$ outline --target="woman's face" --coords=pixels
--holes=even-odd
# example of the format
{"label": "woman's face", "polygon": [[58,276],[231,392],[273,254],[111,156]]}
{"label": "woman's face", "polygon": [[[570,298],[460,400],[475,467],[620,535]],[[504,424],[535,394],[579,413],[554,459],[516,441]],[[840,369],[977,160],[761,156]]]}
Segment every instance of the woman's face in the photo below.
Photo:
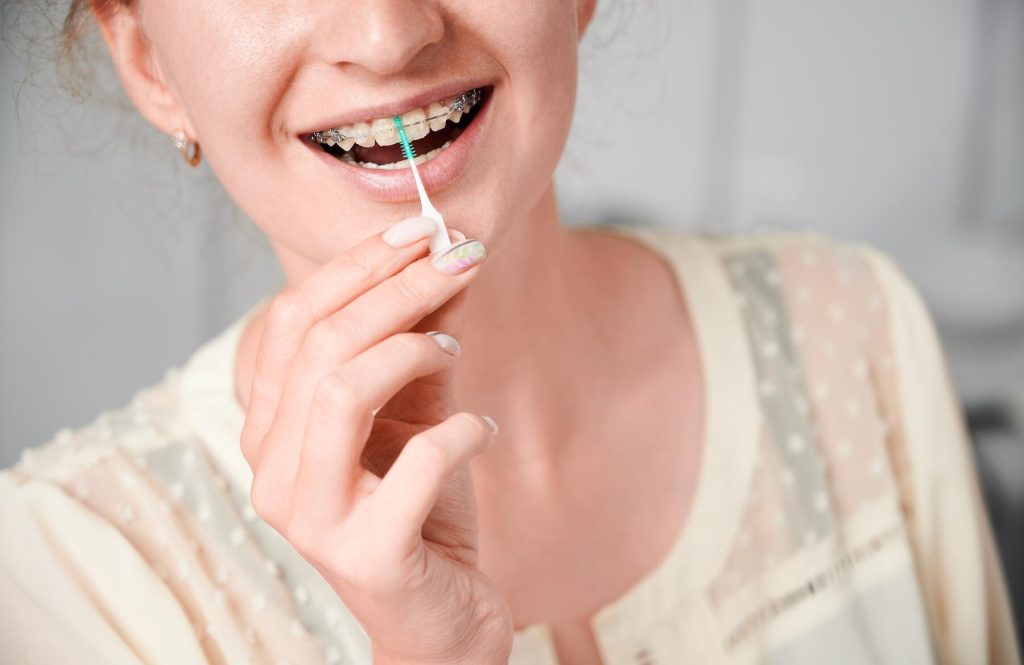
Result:
{"label": "woman's face", "polygon": [[483,89],[482,102],[459,123],[465,128],[458,134],[452,119],[417,142],[421,152],[455,138],[419,168],[429,193],[449,225],[486,242],[501,237],[505,224],[522,221],[549,185],[568,132],[575,98],[578,36],[592,12],[594,0],[349,0],[338,1],[254,0],[141,0],[138,17],[155,63],[180,112],[181,125],[194,138],[230,195],[269,236],[278,251],[320,264],[353,243],[403,217],[417,215],[419,207],[411,171],[370,168],[359,164],[394,161],[399,147],[354,146],[343,160],[326,152],[308,136],[313,132],[367,123],[420,109],[429,113],[432,105],[472,89]]}

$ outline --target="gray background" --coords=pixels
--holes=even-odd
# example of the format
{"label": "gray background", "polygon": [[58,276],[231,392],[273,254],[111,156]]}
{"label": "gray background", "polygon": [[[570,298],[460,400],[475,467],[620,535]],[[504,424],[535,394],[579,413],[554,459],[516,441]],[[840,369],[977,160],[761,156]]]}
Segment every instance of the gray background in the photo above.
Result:
{"label": "gray background", "polygon": [[[1020,0],[792,0],[783,4],[742,0],[600,0],[599,19],[583,45],[580,101],[574,130],[557,179],[567,225],[611,221],[719,228],[801,228],[872,243],[893,255],[923,292],[940,327],[956,382],[970,415],[991,509],[1008,566],[1024,560],[1024,457],[1018,428],[1024,417],[1024,7]],[[60,426],[85,424],[103,409],[124,404],[139,387],[152,383],[279,282],[279,273],[258,232],[232,207],[205,166],[194,172],[183,165],[167,139],[144,125],[114,93],[77,105],[55,91],[49,63],[4,52],[0,70],[0,468],[14,461],[22,448],[43,442]],[[109,71],[100,65],[97,91],[117,90]],[[1020,572],[1013,571],[1018,602],[1024,595]]]}

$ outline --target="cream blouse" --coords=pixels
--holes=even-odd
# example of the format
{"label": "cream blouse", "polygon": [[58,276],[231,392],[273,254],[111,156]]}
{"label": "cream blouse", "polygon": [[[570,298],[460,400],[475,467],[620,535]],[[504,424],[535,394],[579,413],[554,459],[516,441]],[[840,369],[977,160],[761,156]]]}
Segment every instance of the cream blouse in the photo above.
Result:
{"label": "cream blouse", "polygon": [[[605,664],[759,663],[852,665],[865,663],[977,665],[1019,663],[1007,593],[985,513],[962,419],[932,322],[918,295],[890,260],[868,247],[792,232],[714,235],[647,227],[602,226],[587,231],[618,234],[650,247],[673,268],[694,320],[706,382],[706,438],[694,503],[673,547],[661,563],[589,620]],[[248,504],[251,474],[237,443],[245,415],[233,395],[235,352],[244,323],[256,306],[156,384],[139,392],[128,406],[103,413],[89,426],[62,430],[0,476],[0,662],[14,664],[363,664],[372,661],[366,634],[327,584]],[[511,664],[555,665],[556,659],[548,626],[536,623],[517,629]]]}

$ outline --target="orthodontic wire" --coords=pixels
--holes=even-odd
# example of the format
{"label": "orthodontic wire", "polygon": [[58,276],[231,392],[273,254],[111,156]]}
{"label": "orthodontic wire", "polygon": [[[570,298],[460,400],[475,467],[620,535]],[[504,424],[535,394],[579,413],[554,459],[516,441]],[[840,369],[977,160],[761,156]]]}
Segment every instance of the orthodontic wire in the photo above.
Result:
{"label": "orthodontic wire", "polygon": [[[421,125],[440,118],[445,118],[453,112],[458,111],[468,112],[467,104],[470,108],[479,102],[481,95],[479,88],[456,97],[449,105],[445,112],[408,124],[401,123],[402,129],[407,129]],[[383,135],[395,130],[389,127],[388,129],[354,135],[345,135],[335,129],[331,129],[323,132],[314,132],[311,136],[312,140],[323,143],[328,138],[337,142],[348,139],[357,140],[369,137]]]}

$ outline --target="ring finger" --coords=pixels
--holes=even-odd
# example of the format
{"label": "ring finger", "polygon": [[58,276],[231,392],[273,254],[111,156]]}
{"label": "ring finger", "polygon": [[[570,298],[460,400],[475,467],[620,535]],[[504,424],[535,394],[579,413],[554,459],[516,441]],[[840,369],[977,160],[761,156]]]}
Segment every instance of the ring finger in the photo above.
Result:
{"label": "ring finger", "polygon": [[310,406],[295,480],[293,509],[301,510],[308,519],[324,525],[338,523],[354,500],[360,475],[367,473],[360,464],[361,454],[372,426],[371,408],[385,402],[413,380],[448,369],[455,364],[458,351],[458,342],[446,334],[400,333],[387,338],[355,357],[338,370],[325,376],[318,385]]}

